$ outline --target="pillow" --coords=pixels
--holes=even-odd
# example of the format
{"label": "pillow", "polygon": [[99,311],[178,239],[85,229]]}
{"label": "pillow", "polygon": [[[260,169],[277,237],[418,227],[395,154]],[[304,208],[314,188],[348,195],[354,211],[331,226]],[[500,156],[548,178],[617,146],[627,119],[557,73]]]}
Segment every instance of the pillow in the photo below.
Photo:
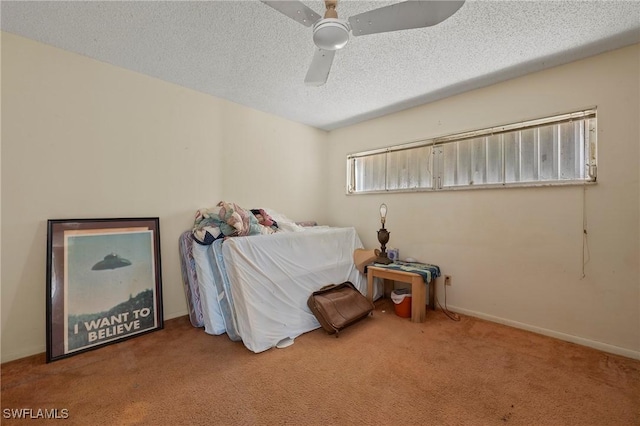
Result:
{"label": "pillow", "polygon": [[295,223],[303,227],[311,227],[318,226],[318,223],[315,221],[298,221]]}
{"label": "pillow", "polygon": [[260,224],[264,226],[274,228],[278,228],[278,225],[276,221],[263,209],[251,209],[251,211],[254,215]]}
{"label": "pillow", "polygon": [[274,210],[265,208],[264,211],[274,220],[278,223],[279,230],[290,232],[297,232],[304,231],[305,229],[284,215]]}

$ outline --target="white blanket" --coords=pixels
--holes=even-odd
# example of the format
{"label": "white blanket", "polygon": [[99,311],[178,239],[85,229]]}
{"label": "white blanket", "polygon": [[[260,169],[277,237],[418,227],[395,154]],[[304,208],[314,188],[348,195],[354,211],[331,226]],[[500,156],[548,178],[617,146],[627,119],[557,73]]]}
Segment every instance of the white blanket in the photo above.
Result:
{"label": "white blanket", "polygon": [[366,277],[357,270],[353,261],[353,253],[356,248],[362,248],[362,244],[354,228],[313,227],[301,232],[281,233],[227,239],[221,247],[230,283],[239,334],[245,346],[253,352],[261,352],[273,347],[284,338],[293,338],[320,327],[318,322],[307,306],[307,300],[312,292],[328,284],[350,281],[365,296],[367,291]]}

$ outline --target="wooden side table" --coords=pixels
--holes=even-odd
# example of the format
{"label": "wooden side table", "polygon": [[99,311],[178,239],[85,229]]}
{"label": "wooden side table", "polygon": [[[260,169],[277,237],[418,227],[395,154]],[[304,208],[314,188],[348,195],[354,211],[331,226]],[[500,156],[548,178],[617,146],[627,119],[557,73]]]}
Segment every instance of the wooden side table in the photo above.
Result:
{"label": "wooden side table", "polygon": [[[426,318],[426,307],[425,300],[427,291],[425,282],[422,276],[418,274],[409,272],[387,269],[374,266],[367,266],[368,289],[367,296],[373,302],[373,289],[374,277],[384,278],[386,287],[387,281],[397,281],[411,284],[412,298],[412,305],[411,322],[424,322]],[[435,279],[434,277],[428,285],[429,293],[428,304],[433,311],[435,309],[434,298],[435,294],[434,290],[435,284]]]}

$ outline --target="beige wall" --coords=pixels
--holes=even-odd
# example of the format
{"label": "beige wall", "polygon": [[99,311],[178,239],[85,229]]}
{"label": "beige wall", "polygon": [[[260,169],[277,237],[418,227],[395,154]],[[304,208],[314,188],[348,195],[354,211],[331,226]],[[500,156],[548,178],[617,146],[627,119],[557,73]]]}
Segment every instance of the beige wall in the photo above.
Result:
{"label": "beige wall", "polygon": [[283,213],[295,220],[314,220],[324,224],[326,214],[325,199],[323,199],[326,176],[326,147],[327,133],[306,126],[296,125],[289,121],[271,115],[258,113],[248,114],[247,109],[236,104],[229,104],[223,115],[226,130],[223,138],[224,160],[220,165],[224,175],[224,198],[234,199],[241,205],[249,205],[270,207],[280,211],[276,206],[287,206]]}
{"label": "beige wall", "polygon": [[296,219],[322,219],[321,213],[324,174],[323,159],[326,133],[183,88],[2,32],[2,145],[1,167],[2,196],[1,293],[2,361],[45,352],[45,311],[47,219],[156,216],[160,217],[164,311],[166,319],[187,314],[180,272],[177,244],[179,234],[190,227],[197,207],[212,206],[223,198],[250,207],[260,207],[263,203]]}
{"label": "beige wall", "polygon": [[[266,205],[297,219],[315,219],[335,225],[355,225],[366,247],[377,246],[378,204],[388,203],[391,246],[399,248],[402,255],[439,264],[454,280],[446,295],[449,306],[460,311],[640,359],[640,258],[639,113],[639,49],[638,45],[464,94],[329,133],[330,134],[2,32],[1,280],[2,362],[45,351],[46,220],[52,218],[159,216],[161,223],[163,282],[165,319],[187,314],[176,247],[179,234],[190,226],[196,209],[224,199],[248,206]],[[575,110],[598,106],[599,140],[599,182],[596,186],[354,196],[344,196],[346,153]],[[589,259],[583,269],[583,213],[587,219]],[[437,294],[444,301],[440,281]]]}
{"label": "beige wall", "polygon": [[[638,358],[640,354],[639,195],[640,48],[636,45],[591,58],[505,82],[339,130],[330,133],[329,174],[330,178],[328,190],[331,223],[335,225],[355,224],[366,247],[377,247],[376,231],[379,227],[378,206],[385,201],[389,209],[387,224],[391,233],[390,246],[399,248],[401,256],[438,264],[453,280],[447,291],[447,303],[454,310]],[[599,169],[597,186],[451,191],[446,192],[348,196],[344,194],[346,154],[426,138],[594,107],[598,108],[598,141]],[[586,261],[583,269],[583,218],[587,221]],[[437,294],[443,304],[444,298],[442,282],[437,283]]]}

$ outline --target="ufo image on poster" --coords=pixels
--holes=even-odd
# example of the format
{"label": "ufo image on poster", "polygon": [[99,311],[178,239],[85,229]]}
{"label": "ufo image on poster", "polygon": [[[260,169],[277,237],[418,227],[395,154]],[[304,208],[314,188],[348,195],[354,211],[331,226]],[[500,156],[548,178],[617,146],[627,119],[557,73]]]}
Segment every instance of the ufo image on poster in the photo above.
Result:
{"label": "ufo image on poster", "polygon": [[112,253],[104,257],[104,259],[96,263],[91,269],[94,270],[100,270],[115,269],[131,265],[131,261],[127,259],[121,257],[114,253]]}

